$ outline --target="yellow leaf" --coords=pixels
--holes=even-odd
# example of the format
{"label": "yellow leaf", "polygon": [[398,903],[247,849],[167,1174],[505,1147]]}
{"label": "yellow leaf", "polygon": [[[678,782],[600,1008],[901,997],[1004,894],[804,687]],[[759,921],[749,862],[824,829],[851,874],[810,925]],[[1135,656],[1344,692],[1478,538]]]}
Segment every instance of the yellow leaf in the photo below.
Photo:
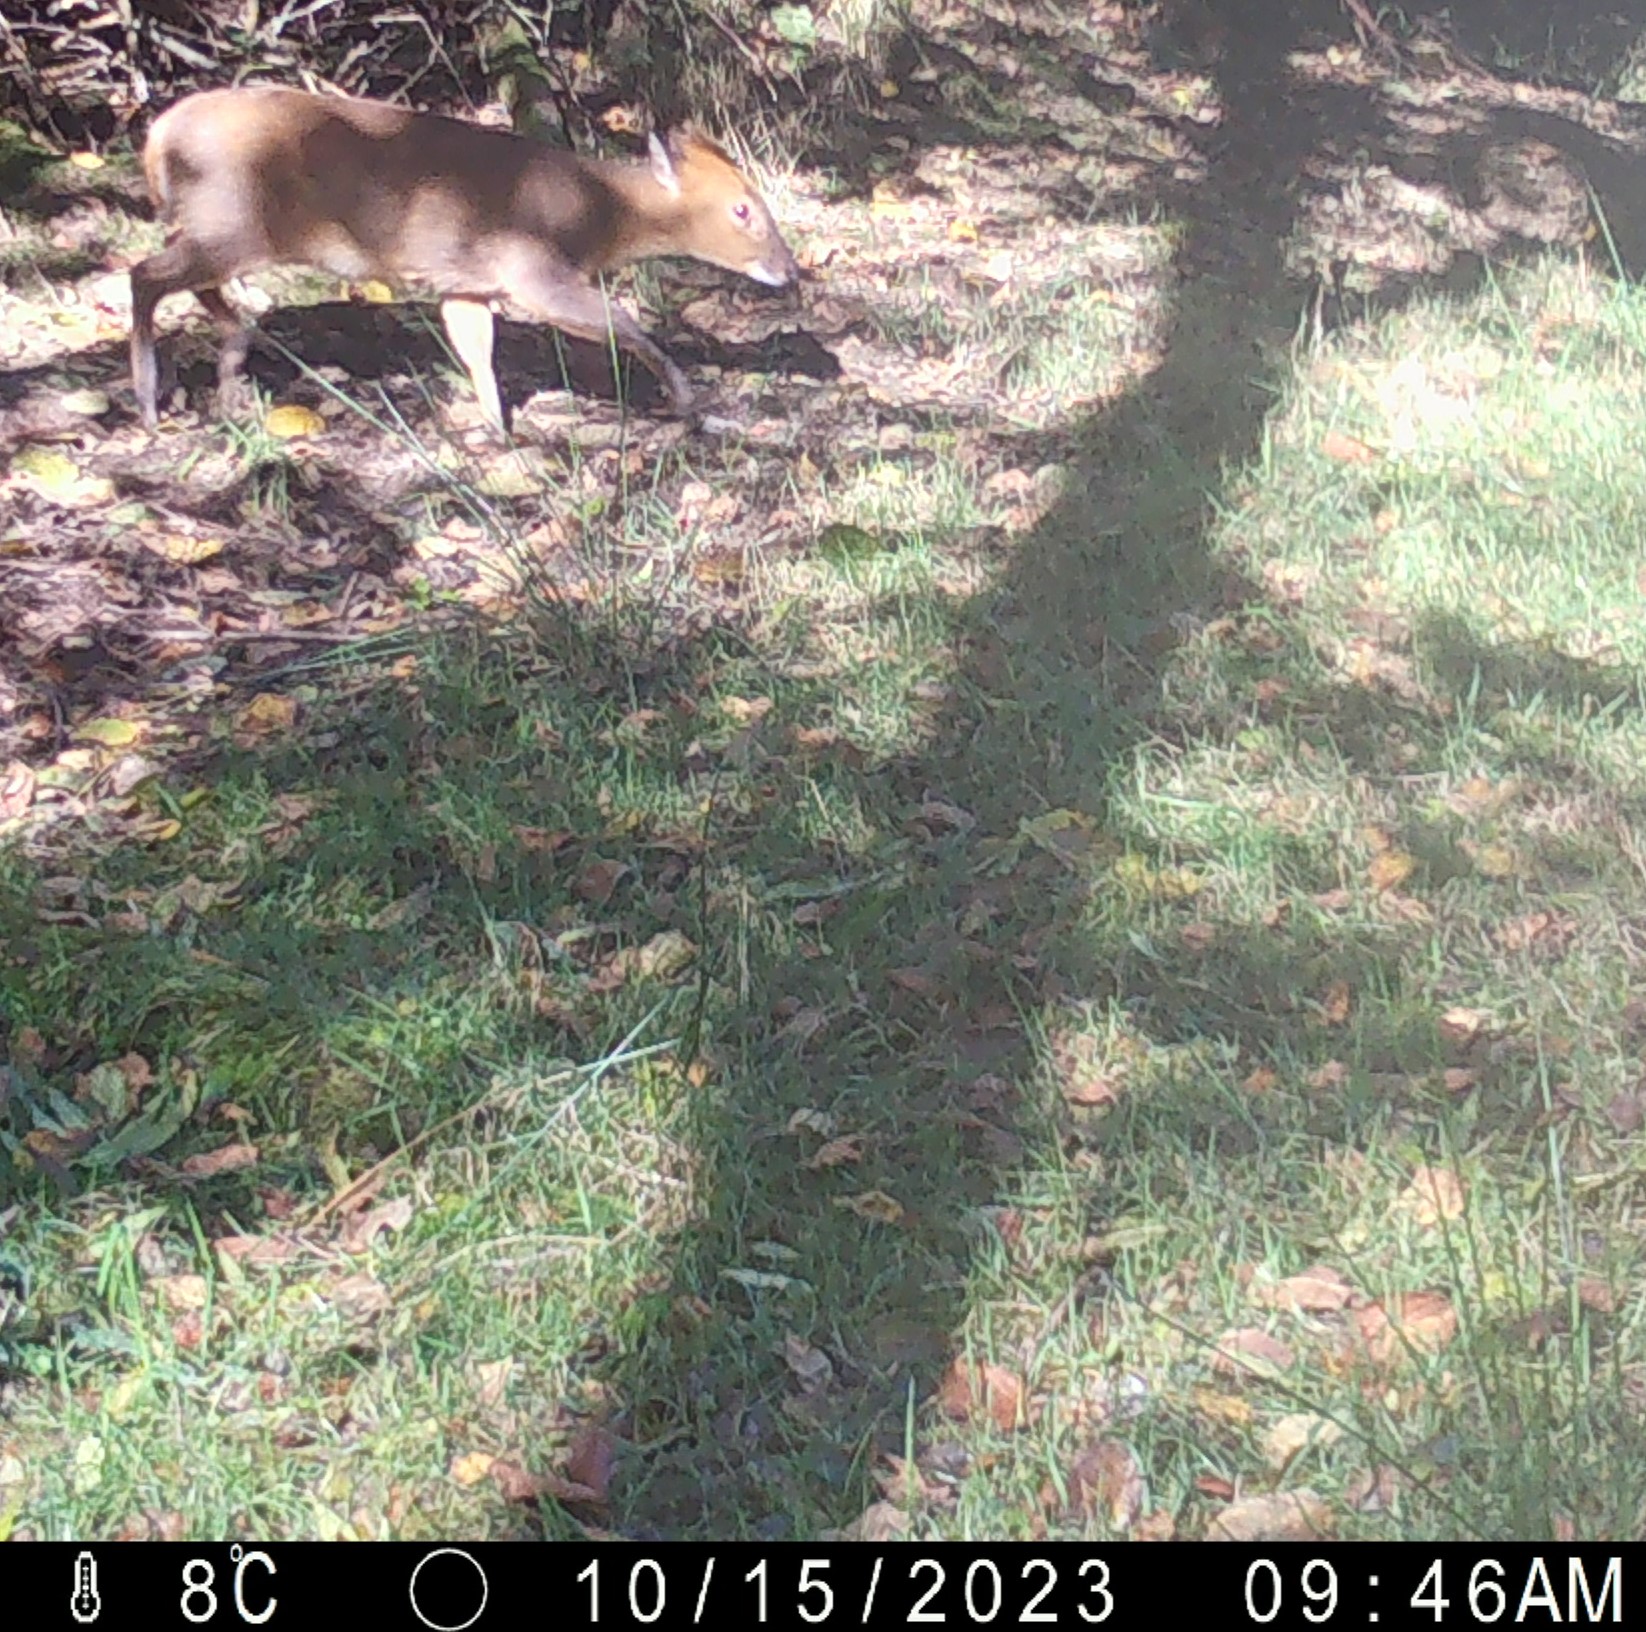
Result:
{"label": "yellow leaf", "polygon": [[71,459],[60,451],[36,445],[22,447],[13,457],[11,465],[13,473],[26,477],[38,490],[50,495],[72,487],[81,478],[80,470]]}
{"label": "yellow leaf", "polygon": [[317,435],[325,429],[325,420],[311,408],[297,404],[284,404],[272,408],[265,417],[264,430],[268,435],[284,440]]}
{"label": "yellow leaf", "polygon": [[1347,1023],[1351,1010],[1351,993],[1347,981],[1339,980],[1331,984],[1321,1002],[1323,1017],[1330,1025],[1341,1025]]}
{"label": "yellow leaf", "polygon": [[379,280],[368,279],[355,286],[363,299],[372,304],[390,304],[395,302],[395,292],[391,286]]}
{"label": "yellow leaf", "polygon": [[137,741],[143,730],[141,723],[114,717],[101,717],[83,723],[74,730],[73,735],[77,740],[89,741],[112,747],[127,746]]}
{"label": "yellow leaf", "polygon": [[900,93],[900,86],[895,80],[887,79],[880,82],[878,89],[881,97],[888,100],[896,98]]}
{"label": "yellow leaf", "polygon": [[140,540],[144,548],[166,560],[179,564],[193,565],[208,560],[223,551],[223,541],[217,538],[182,534],[146,535],[139,534]]}
{"label": "yellow leaf", "polygon": [[240,732],[252,735],[268,735],[290,730],[295,723],[297,707],[295,699],[284,694],[262,693],[255,697],[240,714],[236,723]]}
{"label": "yellow leaf", "polygon": [[1415,858],[1409,854],[1395,849],[1388,849],[1374,856],[1368,868],[1368,879],[1373,888],[1379,891],[1387,891],[1397,887],[1408,879],[1416,868]]}
{"label": "yellow leaf", "polygon": [[89,151],[79,151],[68,155],[68,161],[72,166],[87,171],[93,171],[103,168],[105,161],[100,155]]}
{"label": "yellow leaf", "polygon": [[903,1207],[893,1198],[882,1191],[876,1190],[857,1195],[836,1199],[835,1204],[853,1212],[858,1216],[873,1222],[892,1224],[900,1223],[905,1215]]}
{"label": "yellow leaf", "polygon": [[471,1487],[483,1481],[488,1476],[495,1459],[491,1454],[481,1451],[472,1451],[456,1456],[451,1465],[451,1475],[455,1482],[464,1487]]}
{"label": "yellow leaf", "polygon": [[976,223],[964,218],[950,219],[947,230],[947,235],[951,241],[973,243],[978,242],[979,234]]}
{"label": "yellow leaf", "polygon": [[1504,879],[1513,877],[1517,870],[1516,858],[1510,849],[1500,844],[1489,844],[1480,847],[1475,854],[1476,868],[1487,878]]}

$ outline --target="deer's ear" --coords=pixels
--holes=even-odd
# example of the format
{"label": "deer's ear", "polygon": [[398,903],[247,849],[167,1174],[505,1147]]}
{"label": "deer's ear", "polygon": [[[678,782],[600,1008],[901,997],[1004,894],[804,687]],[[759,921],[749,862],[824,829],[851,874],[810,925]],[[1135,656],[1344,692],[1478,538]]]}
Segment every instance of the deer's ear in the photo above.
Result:
{"label": "deer's ear", "polygon": [[648,138],[648,154],[652,176],[663,189],[673,195],[679,195],[680,182],[674,156],[671,151],[677,145],[672,137],[661,138],[654,132]]}

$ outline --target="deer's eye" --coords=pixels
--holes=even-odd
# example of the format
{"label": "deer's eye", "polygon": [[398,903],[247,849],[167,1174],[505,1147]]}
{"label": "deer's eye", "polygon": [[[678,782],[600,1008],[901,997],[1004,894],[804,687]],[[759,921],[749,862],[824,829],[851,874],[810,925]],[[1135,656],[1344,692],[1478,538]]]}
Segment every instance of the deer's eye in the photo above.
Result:
{"label": "deer's eye", "polygon": [[752,216],[750,205],[745,201],[740,201],[732,206],[732,217],[741,225],[746,226],[750,224]]}

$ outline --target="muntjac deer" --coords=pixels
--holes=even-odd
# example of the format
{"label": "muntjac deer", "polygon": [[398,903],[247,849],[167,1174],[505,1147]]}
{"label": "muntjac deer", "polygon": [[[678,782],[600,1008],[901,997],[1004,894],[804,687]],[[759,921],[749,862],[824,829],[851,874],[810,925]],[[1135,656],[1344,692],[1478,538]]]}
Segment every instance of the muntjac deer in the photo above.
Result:
{"label": "muntjac deer", "polygon": [[143,423],[157,424],[156,307],[166,295],[192,290],[220,332],[219,402],[229,402],[246,359],[250,335],[220,287],[232,277],[270,263],[299,263],[352,279],[376,278],[430,290],[439,300],[446,331],[493,429],[503,430],[503,408],[493,367],[493,302],[508,298],[529,315],[581,339],[614,339],[661,376],[677,413],[690,413],[692,392],[681,370],[594,282],[598,274],[649,257],[686,256],[780,287],[794,283],[800,271],[760,194],[718,145],[691,132],[650,139],[648,162],[626,163],[583,158],[507,132],[373,102],[269,87],[197,92],[164,112],[151,129],[142,158],[150,192],[171,233],[164,249],[132,268],[131,368]]}

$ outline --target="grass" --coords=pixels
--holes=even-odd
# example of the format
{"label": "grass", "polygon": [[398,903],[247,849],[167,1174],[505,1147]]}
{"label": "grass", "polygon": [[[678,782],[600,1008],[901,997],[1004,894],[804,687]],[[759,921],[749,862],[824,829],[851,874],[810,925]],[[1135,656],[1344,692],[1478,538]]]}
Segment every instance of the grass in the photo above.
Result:
{"label": "grass", "polygon": [[[861,385],[786,387],[794,442],[762,441],[762,411],[720,439],[668,440],[594,402],[577,440],[494,457],[432,423],[421,388],[383,381],[425,461],[340,412],[312,442],[206,427],[161,437],[147,456],[195,505],[121,499],[221,552],[192,564],[153,550],[170,605],[221,604],[233,663],[183,642],[148,688],[87,704],[40,770],[42,823],[0,836],[0,1389],[0,1529],[11,1536],[571,1536],[590,1524],[644,1537],[1272,1535],[1617,1538],[1641,1533],[1640,924],[1646,921],[1637,433],[1646,407],[1646,300],[1556,258],[1361,319],[1270,359],[1250,437],[1204,436],[1214,406],[1172,396],[1170,233],[1141,210],[1048,238],[1032,278],[934,310],[929,266],[862,259],[882,406],[864,411]],[[1215,380],[1228,329],[1177,288],[1181,378]]]}

